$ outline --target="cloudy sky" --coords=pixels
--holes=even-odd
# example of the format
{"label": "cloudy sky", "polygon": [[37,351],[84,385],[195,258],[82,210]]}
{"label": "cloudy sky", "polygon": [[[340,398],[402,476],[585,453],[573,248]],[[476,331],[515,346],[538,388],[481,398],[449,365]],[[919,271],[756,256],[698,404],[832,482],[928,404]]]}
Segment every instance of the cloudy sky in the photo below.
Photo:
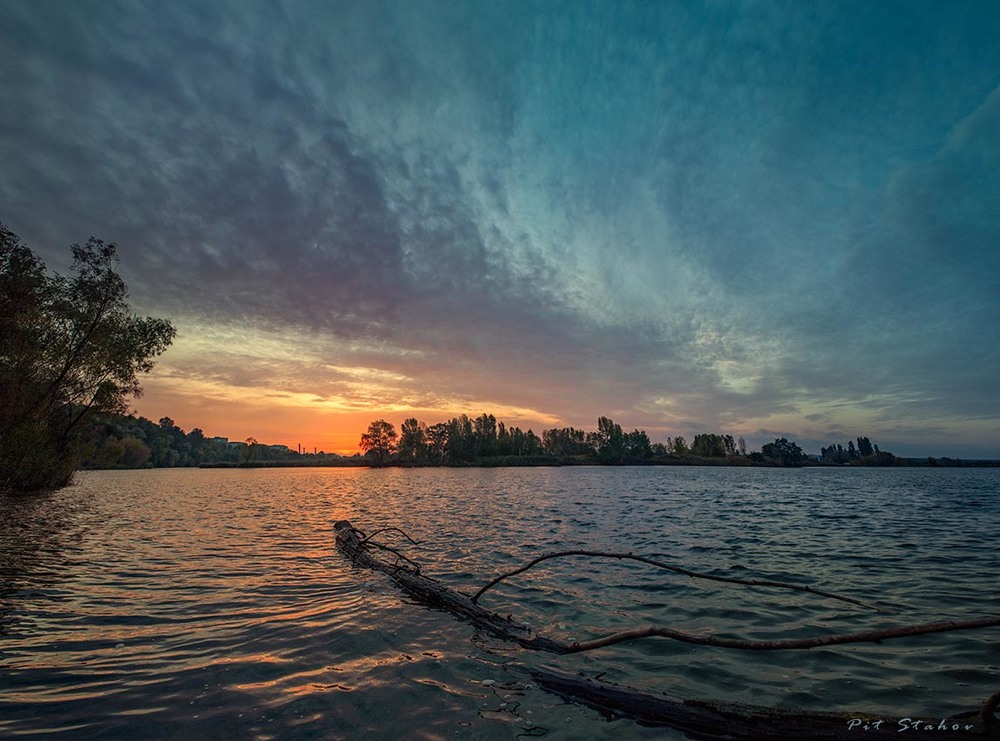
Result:
{"label": "cloudy sky", "polygon": [[118,243],[136,311],[171,318],[180,335],[146,383],[137,413],[218,435],[352,452],[369,421],[415,416],[430,423],[486,411],[521,427],[595,427],[598,414],[662,438],[712,430],[745,436],[752,448],[786,434],[810,451],[863,434],[898,454],[1000,457],[1000,4],[986,2],[761,2],[441,0],[270,2],[4,0],[0,10],[0,219],[58,271],[68,269],[69,245],[93,235]]}

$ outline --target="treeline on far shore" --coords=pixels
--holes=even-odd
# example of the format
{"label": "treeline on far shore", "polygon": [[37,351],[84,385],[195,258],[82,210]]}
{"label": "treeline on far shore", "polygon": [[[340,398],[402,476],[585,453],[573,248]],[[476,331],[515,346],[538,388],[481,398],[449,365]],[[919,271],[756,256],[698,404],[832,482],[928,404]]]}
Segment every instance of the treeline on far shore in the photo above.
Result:
{"label": "treeline on far shore", "polygon": [[[835,443],[823,448],[820,456],[806,455],[798,444],[783,437],[763,445],[759,451],[748,450],[744,439],[718,433],[698,433],[689,443],[683,436],[669,437],[663,442],[652,442],[646,431],[637,429],[628,432],[608,417],[598,417],[596,431],[586,431],[571,427],[547,429],[539,436],[532,431],[507,426],[493,415],[485,413],[475,419],[464,415],[430,426],[414,418],[404,420],[398,433],[393,424],[382,419],[372,422],[358,444],[373,465],[419,466],[464,465],[561,465],[584,464],[624,465],[711,465],[799,467],[812,465],[885,467],[889,466],[968,465],[964,460],[927,458],[923,459],[901,458],[879,448],[865,436],[849,441],[846,446]],[[972,464],[996,465],[1000,462],[978,462]]]}
{"label": "treeline on far shore", "polygon": [[237,440],[207,436],[197,427],[187,433],[166,416],[155,422],[142,417],[108,414],[95,416],[87,431],[84,469],[123,469],[185,467],[237,468],[339,466],[485,466],[634,465],[772,466],[998,466],[1000,461],[982,461],[947,458],[901,458],[881,449],[866,437],[824,447],[820,456],[807,456],[797,444],[782,437],[756,451],[748,450],[744,439],[717,433],[698,434],[690,441],[680,436],[666,438],[664,442],[652,442],[644,430],[627,431],[607,417],[600,417],[594,432],[569,427],[547,429],[540,435],[507,425],[490,413],[474,418],[463,415],[430,426],[413,418],[404,420],[399,431],[386,420],[373,421],[358,444],[363,452],[347,457],[321,451],[306,452],[259,442],[255,439]]}
{"label": "treeline on far shore", "polygon": [[88,469],[194,467],[201,466],[224,467],[282,465],[369,465],[360,455],[348,458],[323,452],[303,453],[285,446],[260,443],[254,438],[232,441],[222,437],[209,437],[198,427],[187,433],[166,416],[155,422],[143,417],[104,414],[95,416],[86,432],[86,453],[81,468]]}

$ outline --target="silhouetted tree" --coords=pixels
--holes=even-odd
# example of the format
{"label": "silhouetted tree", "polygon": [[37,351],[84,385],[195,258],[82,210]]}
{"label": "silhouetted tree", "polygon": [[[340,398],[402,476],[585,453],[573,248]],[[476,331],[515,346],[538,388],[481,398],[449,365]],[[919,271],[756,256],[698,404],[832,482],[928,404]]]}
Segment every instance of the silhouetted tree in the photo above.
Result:
{"label": "silhouetted tree", "polygon": [[[257,451],[259,443],[255,437],[248,437],[244,442],[245,447],[243,449],[243,463],[248,464],[254,457]],[[161,419],[161,427],[163,421]]]}
{"label": "silhouetted tree", "polygon": [[85,458],[89,422],[100,412],[125,413],[130,399],[141,394],[139,377],[153,368],[153,359],[169,347],[176,332],[167,320],[138,317],[131,313],[126,285],[117,271],[117,247],[92,237],[84,246],[73,244],[73,276],[48,275],[43,262],[13,233],[0,223],[0,490],[28,491],[64,486]]}
{"label": "silhouetted tree", "polygon": [[542,432],[542,445],[546,453],[555,456],[573,456],[588,455],[594,452],[593,448],[587,443],[585,431],[576,429],[572,427],[558,429],[554,428]]}
{"label": "silhouetted tree", "polygon": [[484,413],[473,421],[473,439],[472,444],[473,458],[486,457],[497,455],[497,421],[494,415]]}
{"label": "silhouetted tree", "polygon": [[475,457],[475,444],[472,420],[465,414],[453,419],[448,422],[447,445],[447,459],[451,462],[471,462]]}
{"label": "silhouetted tree", "polygon": [[668,437],[666,443],[666,449],[671,455],[682,456],[687,454],[691,451],[685,438],[681,436],[677,436],[673,438]]}
{"label": "silhouetted tree", "polygon": [[374,458],[377,464],[384,464],[394,452],[397,435],[394,425],[382,419],[370,423],[367,433],[361,435],[360,446],[366,454]]}
{"label": "silhouetted tree", "polygon": [[426,439],[428,457],[431,462],[437,465],[441,465],[445,462],[447,453],[449,425],[446,423],[437,423],[427,427],[425,439]]}
{"label": "silhouetted tree", "polygon": [[629,459],[638,460],[644,460],[652,457],[653,453],[651,443],[647,434],[644,430],[635,429],[627,434],[625,443],[626,455]]}
{"label": "silhouetted tree", "polygon": [[765,458],[785,466],[799,466],[803,465],[806,459],[805,455],[801,449],[797,444],[782,437],[777,439],[772,443],[767,444],[762,447],[762,453]]}
{"label": "silhouetted tree", "polygon": [[415,418],[408,418],[402,422],[397,451],[397,455],[401,460],[412,461],[424,460],[426,456],[426,439],[427,429],[426,425]]}
{"label": "silhouetted tree", "polygon": [[626,437],[620,425],[616,424],[609,418],[601,416],[598,420],[598,428],[596,433],[592,433],[592,443],[599,461],[606,463],[618,463],[624,460],[626,452]]}

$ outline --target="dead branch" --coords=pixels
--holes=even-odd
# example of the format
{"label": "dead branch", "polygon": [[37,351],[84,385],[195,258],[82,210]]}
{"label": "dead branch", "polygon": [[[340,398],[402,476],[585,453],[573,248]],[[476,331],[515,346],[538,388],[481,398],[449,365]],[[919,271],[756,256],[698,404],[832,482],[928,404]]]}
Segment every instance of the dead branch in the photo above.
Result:
{"label": "dead branch", "polygon": [[575,642],[566,646],[565,653],[574,653],[596,649],[631,640],[648,637],[663,637],[694,644],[746,650],[772,650],[805,649],[832,645],[867,642],[876,642],[887,639],[971,629],[1000,626],[1000,616],[992,616],[972,620],[936,622],[885,629],[844,634],[838,634],[808,638],[765,641],[752,641],[691,634],[656,626],[651,626],[619,632],[587,641]]}
{"label": "dead branch", "polygon": [[[898,721],[870,713],[853,711],[825,712],[756,706],[747,704],[696,699],[684,699],[664,694],[653,694],[632,688],[577,676],[571,676],[549,670],[531,669],[531,675],[542,688],[575,702],[582,703],[610,717],[629,717],[645,725],[671,727],[699,739],[748,739],[774,741],[854,741],[859,738],[887,741],[898,737],[901,727]],[[933,721],[933,733],[923,734],[941,741],[997,740],[1000,736],[1000,722],[973,709]]]}
{"label": "dead branch", "polygon": [[411,543],[418,546],[418,542],[416,541],[404,531],[397,527],[390,526],[375,531],[368,535],[364,535],[359,531],[363,536],[361,540],[362,543],[369,541],[375,536],[385,532],[395,531],[401,534]]}
{"label": "dead branch", "polygon": [[420,569],[420,565],[397,550],[393,548],[377,542],[372,541],[368,537],[361,541],[362,546],[363,545],[375,547],[393,554],[404,561],[412,565],[415,572],[419,573]]}
{"label": "dead branch", "polygon": [[[379,557],[372,547],[381,545],[369,540],[364,542],[349,521],[337,521],[334,526],[337,547],[358,565],[386,573],[406,592],[424,604],[442,609],[460,618],[467,619],[475,625],[504,640],[513,641],[526,648],[558,654],[563,652],[563,644],[534,634],[530,629],[511,620],[510,616],[505,617],[488,611],[472,602],[466,594],[451,589],[432,578],[422,575],[416,567],[410,568]],[[393,549],[381,548],[399,555]]]}
{"label": "dead branch", "polygon": [[[419,565],[395,550],[373,541],[345,520],[334,524],[337,547],[358,565],[384,572],[412,596],[431,607],[440,608],[483,629],[504,640],[513,641],[526,648],[562,655],[601,648],[623,641],[656,636],[702,645],[751,650],[803,649],[838,644],[878,641],[891,638],[1000,626],[1000,615],[971,620],[942,622],[812,638],[771,641],[750,641],[700,636],[654,626],[626,631],[582,642],[565,643],[534,634],[531,629],[481,607],[474,600],[494,584],[556,554],[550,554],[517,571],[496,579],[472,598],[419,573]],[[700,700],[674,700],[628,688],[546,672],[531,672],[544,688],[603,711],[655,725],[664,725],[689,732],[701,738],[767,739],[791,741],[803,738],[834,741],[851,741],[854,720],[878,718],[864,713],[815,713]],[[933,733],[936,740],[1000,739],[1000,724],[992,717],[1000,704],[1000,691],[989,698],[980,709],[945,718]],[[894,738],[900,727],[886,723],[865,731],[866,739]],[[373,548],[385,550],[408,562],[412,567],[378,558]],[[780,585],[834,597],[838,597],[795,585]],[[653,560],[617,553],[611,557],[627,557],[648,562]],[[704,576],[721,581],[736,581],[724,577]]]}
{"label": "dead branch", "polygon": [[511,572],[500,575],[481,588],[472,598],[473,603],[477,603],[481,595],[494,586],[507,578],[520,574],[546,560],[570,556],[585,556],[637,561],[689,577],[750,586],[780,588],[804,592],[857,605],[883,613],[890,613],[895,611],[868,604],[859,600],[807,586],[767,580],[743,579],[696,572],[647,557],[626,553],[607,552],[584,550],[568,550],[543,555],[536,558],[527,564]]}

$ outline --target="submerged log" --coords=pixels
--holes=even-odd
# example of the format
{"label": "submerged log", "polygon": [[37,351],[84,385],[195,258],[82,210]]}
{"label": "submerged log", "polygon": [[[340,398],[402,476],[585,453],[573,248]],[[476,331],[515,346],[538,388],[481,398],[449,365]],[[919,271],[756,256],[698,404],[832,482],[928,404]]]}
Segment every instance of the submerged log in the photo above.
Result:
{"label": "submerged log", "polygon": [[526,648],[556,653],[563,653],[563,644],[535,635],[529,628],[510,619],[487,610],[472,602],[471,598],[463,593],[451,589],[436,580],[425,576],[403,556],[390,549],[383,549],[387,552],[396,553],[397,561],[377,557],[370,547],[375,544],[367,538],[363,539],[349,521],[337,521],[334,526],[337,547],[359,565],[386,573],[411,596],[425,604],[442,609],[464,619],[502,639],[515,642]]}
{"label": "submerged log", "polygon": [[696,739],[752,739],[764,741],[838,741],[850,739],[898,739],[901,733],[949,741],[966,741],[1000,738],[1000,723],[982,711],[976,710],[946,717],[938,716],[891,717],[865,712],[852,713],[815,712],[711,701],[671,698],[581,677],[574,677],[543,670],[532,670],[531,674],[539,686],[564,698],[589,706],[610,717],[629,718],[641,724],[675,728]]}
{"label": "submerged log", "polygon": [[[870,713],[821,713],[701,700],[681,699],[645,693],[637,689],[534,669],[531,674],[544,689],[616,717],[628,717],[642,724],[673,727],[697,739],[756,739],[782,741],[855,739],[859,738],[887,738],[910,732],[944,741],[989,739],[1000,741],[1000,722],[993,716],[1000,701],[1000,692],[990,697],[980,709],[948,717],[910,717],[890,718]],[[658,635],[684,641],[741,649],[766,650],[809,647],[801,643],[820,645],[878,640],[890,637],[996,625],[997,619],[933,624],[804,641],[755,642],[706,638],[664,629],[651,628],[617,634],[588,642],[570,644],[539,636],[528,627],[481,607],[475,599],[420,573],[419,565],[394,549],[371,540],[376,533],[366,536],[345,520],[334,523],[336,546],[357,565],[386,573],[406,592],[423,604],[445,610],[500,638],[530,649],[562,655],[604,646],[629,638]]]}

